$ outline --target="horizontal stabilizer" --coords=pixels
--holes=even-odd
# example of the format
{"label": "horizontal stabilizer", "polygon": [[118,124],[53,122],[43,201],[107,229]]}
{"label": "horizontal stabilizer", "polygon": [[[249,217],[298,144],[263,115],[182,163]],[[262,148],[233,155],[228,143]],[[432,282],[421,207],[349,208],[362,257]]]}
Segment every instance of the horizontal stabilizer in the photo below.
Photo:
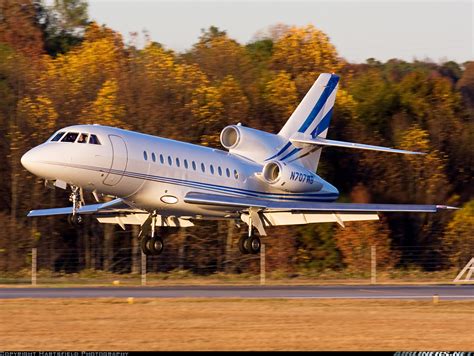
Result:
{"label": "horizontal stabilizer", "polygon": [[289,139],[293,144],[308,144],[315,145],[323,147],[327,146],[336,147],[349,148],[385,152],[393,153],[410,154],[426,154],[422,152],[416,152],[378,146],[362,144],[358,143],[347,142],[341,141],[331,140],[319,137],[314,138],[310,137],[306,137],[302,135],[296,135]]}

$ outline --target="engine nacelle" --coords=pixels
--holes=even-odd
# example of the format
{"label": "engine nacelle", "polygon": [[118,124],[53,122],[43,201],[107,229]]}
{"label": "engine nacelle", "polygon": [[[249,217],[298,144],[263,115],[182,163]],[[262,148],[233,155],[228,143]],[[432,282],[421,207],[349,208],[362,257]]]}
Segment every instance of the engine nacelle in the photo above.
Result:
{"label": "engine nacelle", "polygon": [[316,174],[298,165],[287,164],[280,161],[270,161],[263,167],[262,174],[263,180],[270,185],[276,188],[289,192],[297,193],[298,192],[316,192],[321,190],[323,186],[320,177]]}
{"label": "engine nacelle", "polygon": [[262,162],[275,152],[275,148],[282,145],[283,138],[277,135],[246,127],[238,125],[231,125],[224,128],[221,133],[220,138],[221,144],[232,153],[240,155],[251,159],[257,162]]}

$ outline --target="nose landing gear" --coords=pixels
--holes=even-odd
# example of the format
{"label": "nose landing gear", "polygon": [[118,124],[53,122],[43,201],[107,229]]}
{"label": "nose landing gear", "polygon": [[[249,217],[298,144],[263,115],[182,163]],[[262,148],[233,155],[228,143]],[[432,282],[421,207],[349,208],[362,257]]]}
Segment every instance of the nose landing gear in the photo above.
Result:
{"label": "nose landing gear", "polygon": [[69,198],[73,205],[72,210],[72,214],[68,216],[68,220],[69,224],[74,225],[79,225],[83,223],[83,217],[78,214],[78,211],[84,203],[83,192],[81,187],[71,185],[71,189],[72,191]]}

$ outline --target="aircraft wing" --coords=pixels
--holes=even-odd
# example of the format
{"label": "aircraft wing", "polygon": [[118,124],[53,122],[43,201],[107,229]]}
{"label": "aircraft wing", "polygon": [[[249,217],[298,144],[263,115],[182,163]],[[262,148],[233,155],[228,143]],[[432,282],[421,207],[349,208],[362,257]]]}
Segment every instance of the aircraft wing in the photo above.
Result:
{"label": "aircraft wing", "polygon": [[[122,199],[118,198],[108,202],[96,204],[84,205],[76,212],[81,215],[93,215],[100,223],[111,224],[117,224],[125,230],[125,225],[129,224],[134,225],[143,225],[147,220],[150,214],[145,210],[132,207]],[[175,217],[169,217],[158,215],[155,224],[157,226],[180,227],[185,227],[194,226],[189,218]],[[37,217],[59,215],[68,215],[72,214],[73,207],[66,207],[62,208],[57,208],[33,210],[28,213],[27,217]]]}
{"label": "aircraft wing", "polygon": [[[144,212],[144,211],[137,209],[132,208],[131,206],[127,204],[121,199],[115,199],[108,202],[96,204],[86,205],[83,206],[78,209],[77,213],[82,215],[89,214],[99,214],[97,213],[105,214],[123,212],[121,213],[132,212]],[[51,216],[56,215],[67,215],[72,214],[73,207],[56,208],[33,210],[30,211],[27,216],[30,217]]]}
{"label": "aircraft wing", "polygon": [[296,213],[312,212],[353,213],[401,212],[434,212],[445,209],[458,209],[454,207],[442,205],[425,205],[403,204],[368,204],[346,203],[307,202],[301,201],[290,202],[286,201],[273,201],[249,197],[228,196],[194,192],[190,192],[185,197],[185,202],[193,204],[221,206],[235,208],[239,208],[243,210],[250,208],[256,208],[265,211],[284,211]]}

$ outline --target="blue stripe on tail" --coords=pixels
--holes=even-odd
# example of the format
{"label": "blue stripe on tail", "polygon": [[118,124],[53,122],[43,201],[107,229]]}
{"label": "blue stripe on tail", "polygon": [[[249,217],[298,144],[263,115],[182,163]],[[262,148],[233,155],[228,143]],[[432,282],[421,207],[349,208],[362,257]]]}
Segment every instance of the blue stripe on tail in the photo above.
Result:
{"label": "blue stripe on tail", "polygon": [[328,82],[328,83],[316,104],[298,131],[299,132],[304,133],[312,123],[324,106],[327,100],[337,85],[339,78],[337,75],[331,75],[331,77]]}

